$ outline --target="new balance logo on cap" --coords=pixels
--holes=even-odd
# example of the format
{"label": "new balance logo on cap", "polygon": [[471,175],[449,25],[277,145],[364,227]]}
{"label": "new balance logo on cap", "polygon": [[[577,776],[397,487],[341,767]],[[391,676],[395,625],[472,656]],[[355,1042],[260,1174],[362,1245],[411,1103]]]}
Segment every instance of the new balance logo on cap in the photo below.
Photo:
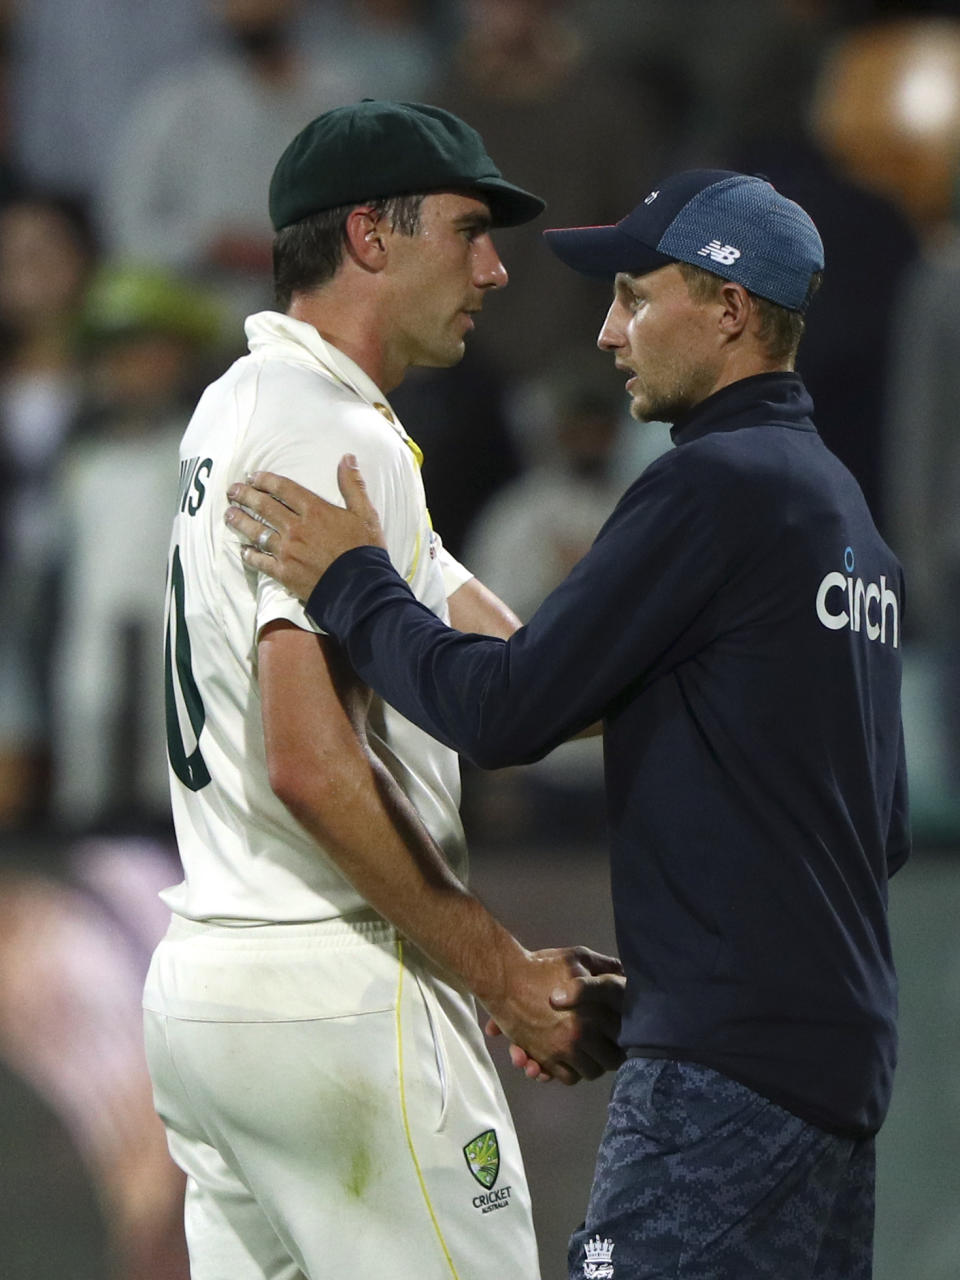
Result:
{"label": "new balance logo on cap", "polygon": [[824,264],[822,243],[813,221],[800,206],[782,195],[765,179],[728,170],[695,170],[674,174],[653,188],[632,211],[614,225],[548,229],[544,234],[549,246],[561,260],[584,274],[613,281],[619,272],[639,277],[681,261],[731,281],[788,310],[804,312]]}
{"label": "new balance logo on cap", "polygon": [[730,265],[741,257],[741,251],[729,244],[723,245],[717,240],[713,240],[698,251],[698,256],[708,257],[714,262],[725,265]]}

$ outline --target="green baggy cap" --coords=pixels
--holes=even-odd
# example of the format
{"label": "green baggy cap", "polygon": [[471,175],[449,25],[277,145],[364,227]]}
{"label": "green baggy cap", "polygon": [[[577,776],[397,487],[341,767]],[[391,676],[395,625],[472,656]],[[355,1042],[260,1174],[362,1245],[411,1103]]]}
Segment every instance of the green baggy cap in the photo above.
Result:
{"label": "green baggy cap", "polygon": [[277,231],[321,210],[375,199],[453,189],[472,190],[489,203],[493,225],[510,226],[530,221],[544,211],[545,201],[505,180],[486,152],[480,134],[455,115],[432,105],[365,99],[360,103],[333,109],[313,120],[293,139],[280,158],[270,183],[269,208],[272,224]]}

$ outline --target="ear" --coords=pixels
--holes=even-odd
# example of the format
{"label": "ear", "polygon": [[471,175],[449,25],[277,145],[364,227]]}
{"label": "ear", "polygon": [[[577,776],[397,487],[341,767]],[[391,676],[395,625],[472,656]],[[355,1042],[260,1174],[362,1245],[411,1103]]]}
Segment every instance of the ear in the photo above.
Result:
{"label": "ear", "polygon": [[390,234],[389,224],[382,219],[378,220],[372,209],[367,206],[359,206],[349,211],[344,230],[347,251],[354,260],[366,270],[373,272],[381,271],[386,264],[388,239]]}
{"label": "ear", "polygon": [[746,329],[753,311],[753,305],[748,291],[740,284],[727,281],[723,285],[717,298],[722,308],[719,321],[721,333],[728,339],[738,338]]}

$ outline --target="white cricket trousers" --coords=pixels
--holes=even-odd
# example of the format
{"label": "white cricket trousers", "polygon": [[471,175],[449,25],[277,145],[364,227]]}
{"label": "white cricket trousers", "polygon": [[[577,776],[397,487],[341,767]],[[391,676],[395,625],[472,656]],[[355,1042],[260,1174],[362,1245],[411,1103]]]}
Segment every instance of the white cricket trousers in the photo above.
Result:
{"label": "white cricket trousers", "polygon": [[540,1280],[529,1196],[515,1131],[469,997],[440,978],[418,953],[372,912],[306,925],[222,926],[175,919],[153,957],[144,992],[145,1037],[157,1111],[166,1125],[171,1154],[187,1175],[185,1222],[193,1280],[497,1280]]}

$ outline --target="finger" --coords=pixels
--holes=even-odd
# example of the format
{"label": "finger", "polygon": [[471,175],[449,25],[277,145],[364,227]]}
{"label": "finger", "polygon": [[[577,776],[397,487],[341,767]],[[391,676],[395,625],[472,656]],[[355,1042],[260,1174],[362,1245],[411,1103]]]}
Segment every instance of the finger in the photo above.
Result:
{"label": "finger", "polygon": [[514,1043],[509,1046],[509,1055],[512,1066],[516,1069],[521,1070],[525,1070],[528,1065],[532,1060],[522,1048]]}
{"label": "finger", "polygon": [[624,1060],[625,1055],[623,1050],[617,1041],[617,1033],[609,1034],[598,1031],[587,1035],[581,1043],[580,1050],[584,1056],[596,1064],[601,1072],[613,1070],[620,1066]]}
{"label": "finger", "polygon": [[608,1055],[597,1051],[598,1047],[582,1042],[572,1051],[567,1054],[566,1064],[569,1068],[577,1073],[580,1078],[587,1080],[594,1080],[604,1074],[606,1069],[603,1065],[603,1059]]}
{"label": "finger", "polygon": [[580,1007],[579,1011],[584,1029],[584,1038],[602,1038],[612,1043],[616,1043],[619,1039],[621,1028],[621,1016],[619,1011],[610,1009],[598,1004],[588,1004]]}
{"label": "finger", "polygon": [[246,567],[266,575],[281,583],[279,562],[275,556],[259,550],[254,545],[246,544],[240,547],[240,555]]}
{"label": "finger", "polygon": [[225,522],[249,542],[258,545],[262,551],[266,548],[261,544],[261,537],[266,531],[267,535],[273,531],[268,525],[235,506],[230,506],[225,513]]}
{"label": "finger", "polygon": [[606,955],[582,946],[575,946],[573,950],[577,960],[593,975],[606,974],[623,974],[624,970],[621,961],[616,957]]}
{"label": "finger", "polygon": [[500,1027],[493,1018],[489,1018],[484,1027],[485,1033],[488,1037],[493,1038],[503,1034]]}
{"label": "finger", "polygon": [[267,471],[257,471],[247,477],[248,485],[270,496],[295,513],[302,514],[312,498],[316,496],[313,492],[289,478]]}
{"label": "finger", "polygon": [[582,1073],[565,1063],[555,1063],[551,1065],[552,1078],[556,1079],[565,1085],[572,1086],[578,1083],[584,1077]]}
{"label": "finger", "polygon": [[286,532],[289,526],[291,511],[284,503],[248,483],[238,482],[228,487],[227,496],[231,502],[257,514],[264,523]]}
{"label": "finger", "polygon": [[551,994],[550,1003],[555,1009],[568,1009],[588,1003],[600,1004],[618,1012],[622,1007],[626,981],[619,975],[610,973],[571,979],[568,983],[556,987]]}

